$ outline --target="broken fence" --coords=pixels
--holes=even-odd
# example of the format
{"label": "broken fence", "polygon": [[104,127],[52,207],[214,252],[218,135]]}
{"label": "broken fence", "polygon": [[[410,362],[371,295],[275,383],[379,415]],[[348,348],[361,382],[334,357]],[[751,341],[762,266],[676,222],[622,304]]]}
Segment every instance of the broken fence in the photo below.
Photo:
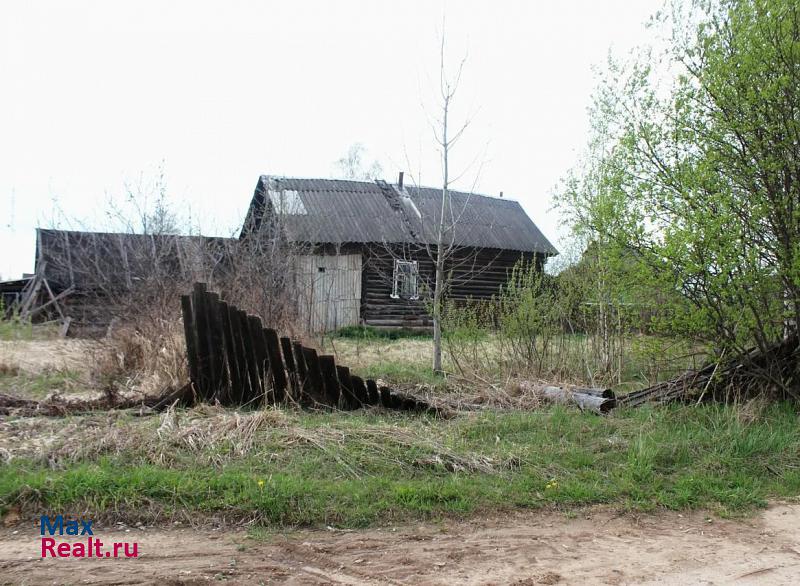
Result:
{"label": "broken fence", "polygon": [[259,317],[251,315],[220,299],[219,294],[208,291],[205,283],[195,283],[191,295],[181,296],[182,311],[190,376],[197,402],[217,402],[225,406],[296,404],[305,407],[323,407],[343,409],[354,409],[370,405],[379,405],[387,408],[420,411],[436,411],[429,404],[416,398],[399,394],[371,379],[364,379],[352,373],[348,367],[336,364],[334,355],[318,355],[316,350],[288,337],[281,337],[274,329],[264,326]]}

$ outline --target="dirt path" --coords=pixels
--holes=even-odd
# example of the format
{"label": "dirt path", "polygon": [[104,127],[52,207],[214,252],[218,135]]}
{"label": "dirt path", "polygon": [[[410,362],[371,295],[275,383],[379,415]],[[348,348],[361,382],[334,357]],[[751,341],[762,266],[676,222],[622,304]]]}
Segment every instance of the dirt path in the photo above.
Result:
{"label": "dirt path", "polygon": [[40,538],[31,526],[0,531],[0,584],[150,584],[183,585],[221,582],[231,584],[493,584],[501,585],[574,584],[585,586],[596,584],[800,584],[800,505],[775,505],[751,520],[740,522],[710,519],[699,513],[683,516],[674,513],[637,517],[594,510],[570,520],[557,513],[522,513],[506,517],[361,531],[294,531],[258,539],[249,538],[245,532],[179,529],[139,529],[107,531],[95,527],[95,534],[104,541],[138,541],[139,559],[40,559]]}

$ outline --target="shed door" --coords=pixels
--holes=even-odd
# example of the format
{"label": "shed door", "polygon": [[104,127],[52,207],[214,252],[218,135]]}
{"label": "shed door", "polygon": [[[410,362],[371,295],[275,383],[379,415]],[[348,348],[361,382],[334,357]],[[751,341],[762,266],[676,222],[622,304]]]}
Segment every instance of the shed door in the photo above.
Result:
{"label": "shed door", "polygon": [[362,260],[359,254],[352,255],[305,255],[300,257],[300,270],[302,282],[299,293],[300,314],[306,321],[306,325],[311,332],[330,331],[346,326],[359,324],[361,295],[361,274]]}

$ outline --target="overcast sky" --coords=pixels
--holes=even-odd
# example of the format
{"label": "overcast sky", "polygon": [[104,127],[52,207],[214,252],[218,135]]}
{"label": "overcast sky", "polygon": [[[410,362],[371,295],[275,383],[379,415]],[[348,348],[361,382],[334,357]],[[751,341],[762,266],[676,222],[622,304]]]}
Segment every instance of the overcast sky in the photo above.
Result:
{"label": "overcast sky", "polygon": [[53,203],[93,229],[104,229],[101,211],[107,195],[122,194],[125,182],[155,175],[162,160],[170,196],[210,234],[230,234],[242,220],[260,174],[331,178],[335,163],[353,143],[362,142],[383,167],[386,179],[394,182],[398,170],[406,170],[428,185],[440,184],[440,167],[427,118],[435,112],[439,39],[445,14],[449,65],[454,66],[468,54],[454,113],[455,121],[473,120],[450,163],[458,170],[470,167],[456,186],[469,190],[477,177],[476,192],[517,198],[544,234],[559,245],[558,217],[551,211],[553,188],[577,159],[587,140],[587,109],[595,81],[593,66],[602,66],[610,50],[620,55],[649,40],[644,24],[662,0],[554,0],[547,2],[404,2],[364,1],[317,2],[173,1],[69,1],[0,3],[0,276],[11,279],[34,268],[35,227],[51,222]]}

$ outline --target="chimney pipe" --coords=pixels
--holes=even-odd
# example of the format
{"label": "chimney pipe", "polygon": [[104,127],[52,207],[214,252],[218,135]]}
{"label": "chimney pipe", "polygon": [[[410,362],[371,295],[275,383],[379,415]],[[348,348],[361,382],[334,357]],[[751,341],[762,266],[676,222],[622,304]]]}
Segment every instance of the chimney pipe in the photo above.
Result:
{"label": "chimney pipe", "polygon": [[399,172],[398,185],[398,189],[402,190],[403,188],[403,186],[404,172],[402,171]]}
{"label": "chimney pipe", "polygon": [[502,198],[503,198],[503,191],[500,191],[499,197]]}

